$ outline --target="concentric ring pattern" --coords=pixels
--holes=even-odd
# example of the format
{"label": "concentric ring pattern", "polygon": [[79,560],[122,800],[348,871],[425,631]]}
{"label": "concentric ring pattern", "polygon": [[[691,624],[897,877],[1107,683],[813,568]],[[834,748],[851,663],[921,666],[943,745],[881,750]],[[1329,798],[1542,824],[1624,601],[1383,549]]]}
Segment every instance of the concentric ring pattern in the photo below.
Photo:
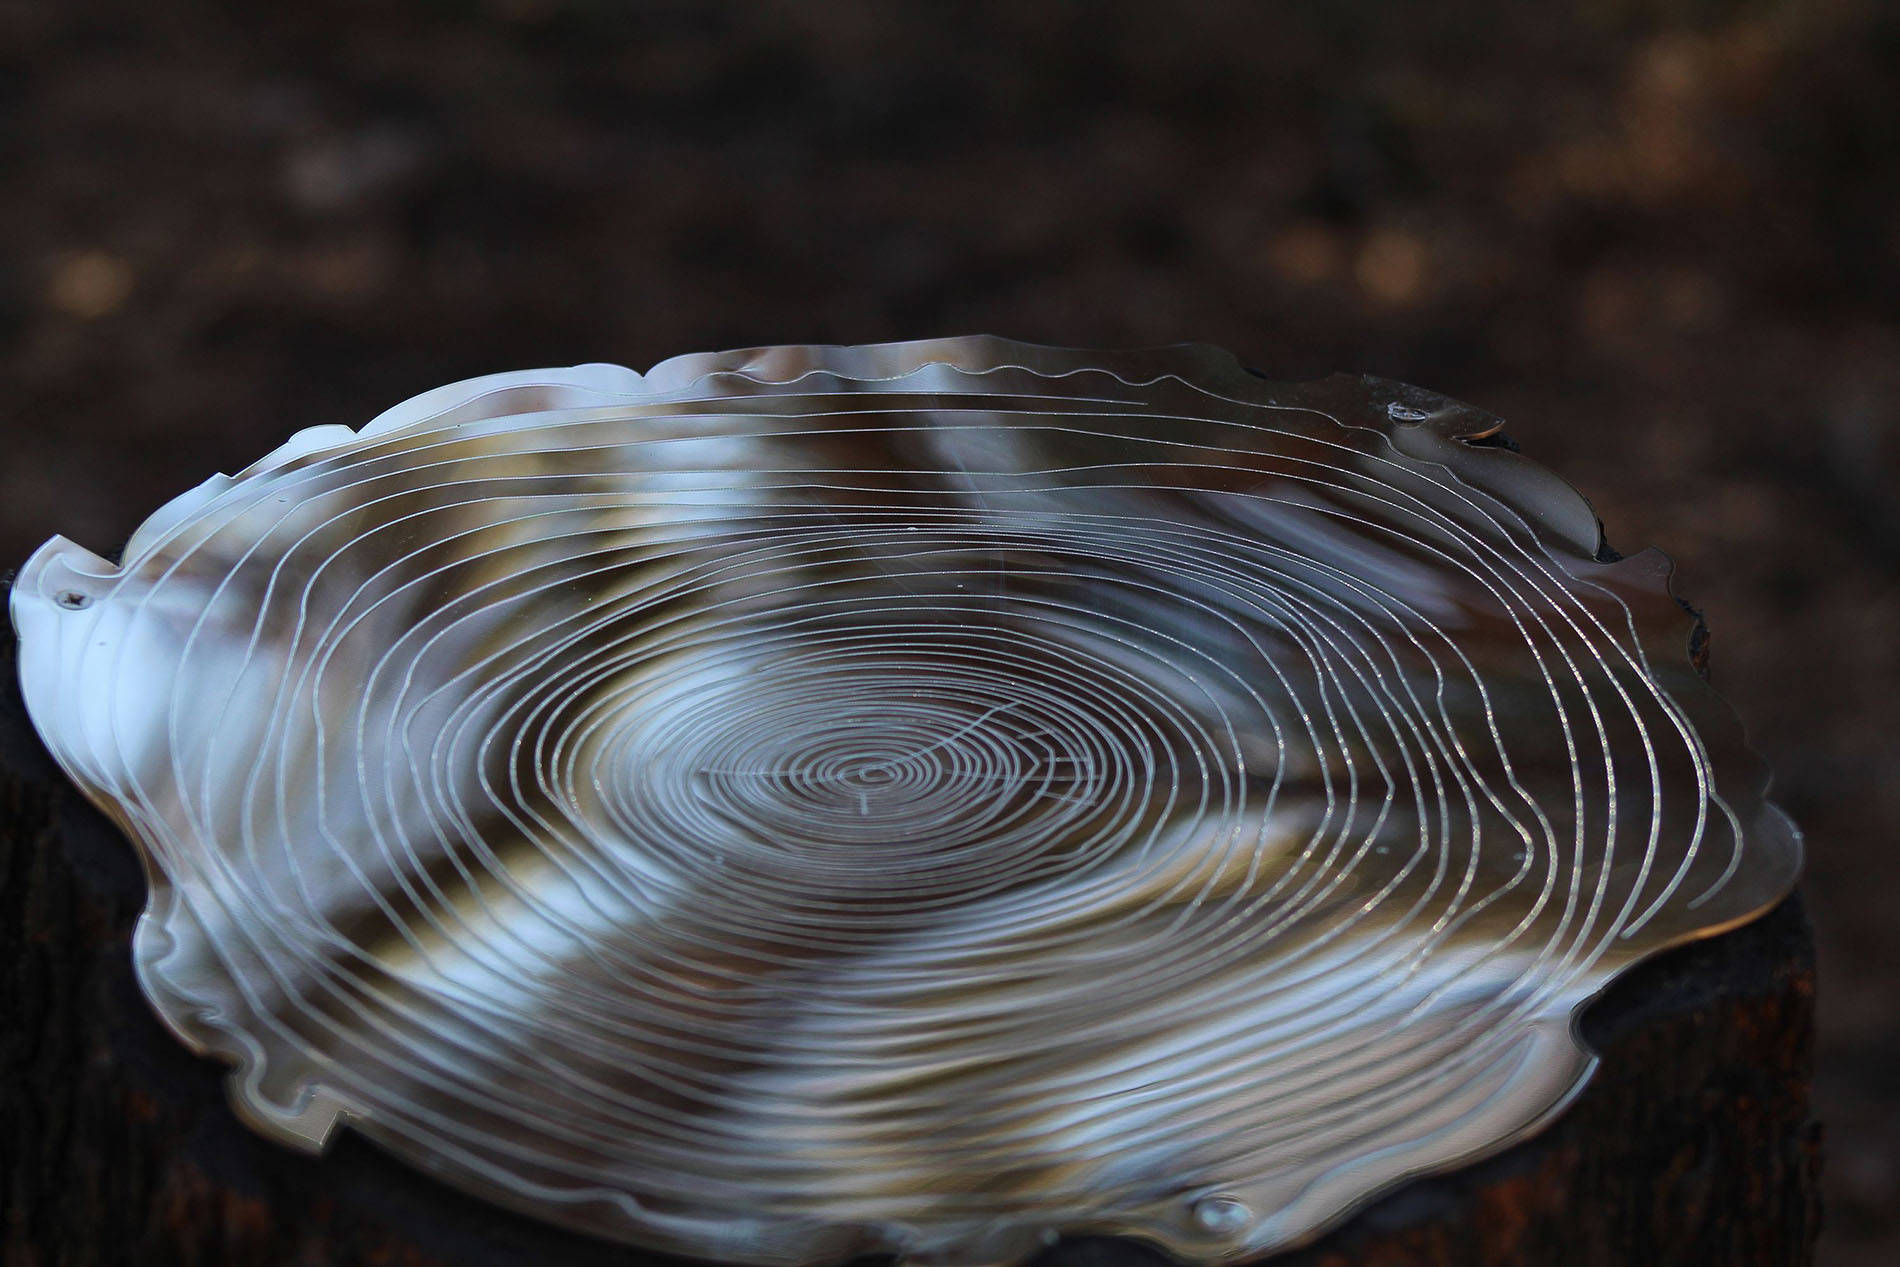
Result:
{"label": "concentric ring pattern", "polygon": [[363,427],[309,430],[237,477],[213,479],[148,520],[115,566],[57,537],[26,565],[12,597],[30,712],[60,762],[141,846],[154,889],[135,944],[144,989],[184,1041],[234,1062],[233,1101],[260,1130],[314,1149],[342,1122],[481,1195],[602,1235],[716,1259],[790,1264],[885,1250],[971,1265],[1022,1258],[1063,1232],[1125,1232],[1207,1262],[1299,1241],[1401,1178],[1497,1149],[1549,1119],[1591,1071],[1571,1021],[1612,974],[1648,952],[1749,919],[1789,890],[1801,853],[1731,715],[1695,674],[1660,555],[1600,563],[1597,521],[1575,491],[1510,450],[1475,444],[1497,421],[1431,394],[1374,379],[1270,384],[1207,348],[1091,355],[978,338],[859,348],[782,348],[485,378],[424,394]]}

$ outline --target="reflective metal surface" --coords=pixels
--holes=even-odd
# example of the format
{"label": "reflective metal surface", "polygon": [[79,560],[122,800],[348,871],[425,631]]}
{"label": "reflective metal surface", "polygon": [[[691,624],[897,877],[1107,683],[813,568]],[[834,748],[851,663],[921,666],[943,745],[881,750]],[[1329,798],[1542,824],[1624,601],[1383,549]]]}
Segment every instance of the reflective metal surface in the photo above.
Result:
{"label": "reflective metal surface", "polygon": [[186,1043],[234,1062],[233,1102],[261,1131],[315,1149],[343,1122],[467,1189],[574,1227],[714,1259],[799,1263],[882,1249],[967,1264],[1022,1258],[1062,1231],[1128,1232],[1200,1261],[1297,1242],[1402,1178],[1500,1148],[1549,1119],[1592,1069],[1571,1027],[1580,1005],[1635,958],[1753,917],[1790,889],[1801,849],[1728,711],[1696,676],[1660,555],[1599,563],[1596,519],[1574,490],[1513,451],[1470,444],[1498,421],[1427,392],[1370,379],[1270,384],[1213,349],[1087,354],[975,338],[860,348],[781,348],[494,377],[428,392],[363,427],[309,430],[237,477],[217,477],[153,515],[114,565],[56,537],[22,571],[12,599],[30,712],[60,762],[142,849],[153,891],[135,946],[150,1001]]}

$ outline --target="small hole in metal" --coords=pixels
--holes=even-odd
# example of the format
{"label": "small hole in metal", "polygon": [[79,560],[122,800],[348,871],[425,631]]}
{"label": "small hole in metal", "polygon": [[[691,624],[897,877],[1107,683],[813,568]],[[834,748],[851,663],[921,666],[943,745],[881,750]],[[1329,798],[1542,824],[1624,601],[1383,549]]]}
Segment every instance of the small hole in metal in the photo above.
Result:
{"label": "small hole in metal", "polygon": [[1430,416],[1427,412],[1404,405],[1398,402],[1388,403],[1387,410],[1388,416],[1396,421],[1412,423],[1421,422],[1425,420]]}
{"label": "small hole in metal", "polygon": [[1192,1212],[1196,1223],[1205,1231],[1217,1234],[1232,1234],[1246,1227],[1252,1220],[1252,1212],[1246,1204],[1233,1196],[1213,1195],[1202,1198],[1194,1203]]}

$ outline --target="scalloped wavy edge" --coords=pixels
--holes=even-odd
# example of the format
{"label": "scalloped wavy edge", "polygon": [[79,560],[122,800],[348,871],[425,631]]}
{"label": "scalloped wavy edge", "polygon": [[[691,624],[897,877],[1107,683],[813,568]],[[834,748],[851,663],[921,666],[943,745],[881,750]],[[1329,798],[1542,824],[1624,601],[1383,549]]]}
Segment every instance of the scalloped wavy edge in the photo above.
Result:
{"label": "scalloped wavy edge", "polygon": [[[1250,371],[1226,349],[1195,343],[1131,350],[1072,349],[979,335],[864,345],[776,345],[672,356],[642,373],[611,362],[505,372],[456,381],[412,396],[356,428],[334,423],[305,428],[236,474],[217,474],[163,504],[132,532],[117,565],[62,536],[52,536],[29,557],[10,587],[9,611],[18,637],[20,682],[39,729],[29,666],[42,648],[59,641],[51,626],[56,596],[110,585],[203,509],[235,487],[299,460],[421,426],[440,426],[557,410],[608,407],[691,392],[714,376],[731,375],[776,387],[820,374],[860,383],[894,382],[933,368],[974,376],[1015,369],[1049,379],[1099,372],[1135,388],[1167,378],[1241,403],[1314,412],[1344,428],[1376,431],[1409,459],[1445,467],[1460,483],[1500,501],[1534,527],[1539,543],[1577,579],[1611,573],[1645,579],[1644,587],[1673,596],[1674,565],[1655,547],[1608,563],[1601,561],[1602,523],[1581,490],[1517,451],[1466,444],[1499,431],[1504,420],[1432,391],[1374,377],[1338,374],[1302,383],[1278,383]],[[228,1062],[227,1097],[246,1125],[290,1147],[321,1153],[344,1124],[366,1128],[345,1098],[312,1079],[301,1083],[287,1104],[264,1094],[266,1054],[255,1041],[151,970],[166,956],[165,914],[175,908],[176,892],[127,819],[55,750],[55,759],[89,798],[124,830],[142,864],[150,892],[135,933],[135,967],[143,990],[162,1022],[192,1051]],[[1760,813],[1747,827],[1779,840],[1784,870],[1771,897],[1747,912],[1641,950],[1605,976],[1561,1019],[1569,1042],[1584,1059],[1568,1091],[1519,1129],[1375,1183],[1294,1236],[1250,1245],[1245,1255],[1306,1244],[1412,1178],[1453,1170],[1539,1134],[1581,1094],[1599,1062],[1579,1029],[1587,1006],[1631,967],[1688,942],[1720,934],[1762,916],[1793,891],[1803,863],[1802,833],[1768,795],[1770,773],[1728,703],[1699,677],[1692,719],[1699,734],[1714,724],[1757,764],[1750,786]],[[607,1191],[522,1193],[489,1184],[462,1184],[502,1205],[545,1216],[541,1203],[609,1200],[625,1206],[674,1251],[692,1253],[697,1237],[642,1208],[631,1194]],[[1684,662],[1695,620],[1685,612],[1676,633]],[[782,1264],[789,1258],[735,1254],[732,1261]],[[1174,1253],[1186,1249],[1161,1237],[1130,1234]],[[1333,1174],[1315,1176],[1306,1191],[1324,1188]]]}

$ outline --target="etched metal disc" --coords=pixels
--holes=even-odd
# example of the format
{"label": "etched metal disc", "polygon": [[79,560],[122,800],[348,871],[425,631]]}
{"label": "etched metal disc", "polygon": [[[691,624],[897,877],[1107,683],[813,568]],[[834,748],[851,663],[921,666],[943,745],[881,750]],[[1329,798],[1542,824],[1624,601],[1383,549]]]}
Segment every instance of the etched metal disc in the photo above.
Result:
{"label": "etched metal disc", "polygon": [[573,1227],[715,1259],[797,1264],[883,1250],[969,1264],[1020,1258],[1061,1232],[1125,1232],[1207,1262],[1297,1242],[1398,1180],[1498,1149],[1549,1120],[1593,1067],[1572,1026],[1580,1005],[1638,956],[1752,918],[1790,889],[1801,853],[1731,715],[1695,674],[1661,555],[1600,562],[1597,520],[1574,490],[1513,451],[1476,444],[1498,421],[1440,396],[1369,378],[1275,385],[1208,348],[1097,355],[976,338],[861,348],[794,347],[498,376],[427,392],[362,428],[323,427],[159,510],[112,564],[59,537],[34,554],[13,589],[27,704],[51,751],[142,849],[153,892],[135,939],[142,987],[181,1039],[233,1063],[232,1100],[256,1128],[313,1150],[342,1122],[467,1189]]}

